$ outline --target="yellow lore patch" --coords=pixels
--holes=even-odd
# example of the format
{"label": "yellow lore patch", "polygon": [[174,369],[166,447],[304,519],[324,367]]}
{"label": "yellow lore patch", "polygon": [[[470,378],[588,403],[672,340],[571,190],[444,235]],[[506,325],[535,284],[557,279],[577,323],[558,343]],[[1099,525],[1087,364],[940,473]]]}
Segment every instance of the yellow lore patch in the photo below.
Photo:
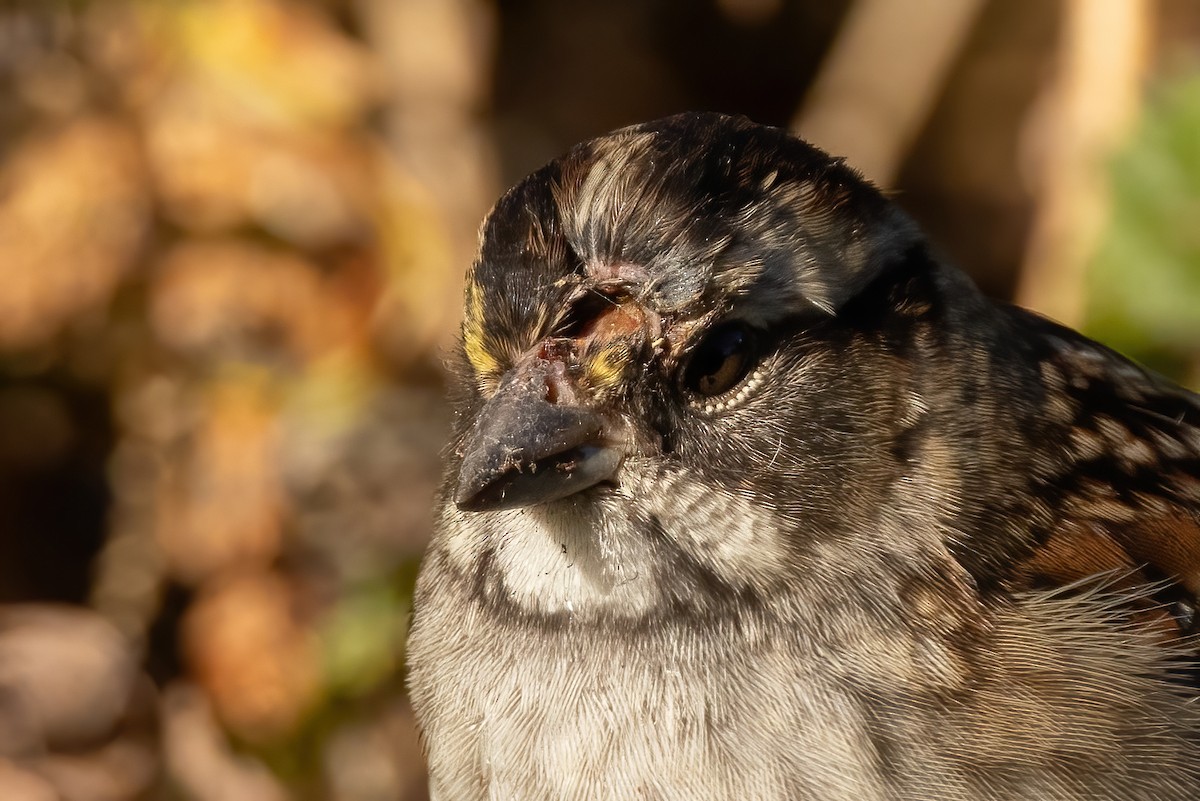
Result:
{"label": "yellow lore patch", "polygon": [[618,340],[605,342],[601,348],[587,355],[585,366],[588,384],[595,390],[609,389],[620,383],[632,356],[630,349],[627,343]]}
{"label": "yellow lore patch", "polygon": [[463,328],[463,340],[466,356],[478,376],[492,376],[500,372],[500,362],[490,351],[484,331],[484,317],[483,298],[473,281],[469,280],[466,287],[466,298]]}

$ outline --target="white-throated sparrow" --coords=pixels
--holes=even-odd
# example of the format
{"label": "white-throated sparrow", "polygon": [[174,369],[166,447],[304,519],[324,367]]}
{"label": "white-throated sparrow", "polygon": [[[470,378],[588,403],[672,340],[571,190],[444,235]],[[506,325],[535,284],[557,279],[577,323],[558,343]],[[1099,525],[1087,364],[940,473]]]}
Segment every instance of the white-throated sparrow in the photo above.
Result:
{"label": "white-throated sparrow", "polygon": [[409,654],[411,695],[424,732],[434,799],[654,799],[1171,800],[1200,798],[1200,700],[1191,664],[1200,574],[1200,400],[1069,329],[984,297],[960,272],[940,262],[907,217],[851,169],[785,132],[718,115],[684,115],[625,129],[578,146],[505,194],[483,227],[481,251],[468,279],[453,440],[435,535],[418,582]]}

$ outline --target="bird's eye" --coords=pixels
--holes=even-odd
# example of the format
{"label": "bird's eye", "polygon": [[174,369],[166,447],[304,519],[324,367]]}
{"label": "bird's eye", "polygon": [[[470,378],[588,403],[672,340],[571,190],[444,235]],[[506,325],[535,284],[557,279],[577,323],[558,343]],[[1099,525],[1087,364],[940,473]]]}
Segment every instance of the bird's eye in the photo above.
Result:
{"label": "bird's eye", "polygon": [[729,391],[745,378],[755,364],[758,350],[756,338],[752,329],[740,322],[731,322],[715,328],[706,335],[692,353],[683,374],[683,384],[686,389],[700,396],[713,397]]}

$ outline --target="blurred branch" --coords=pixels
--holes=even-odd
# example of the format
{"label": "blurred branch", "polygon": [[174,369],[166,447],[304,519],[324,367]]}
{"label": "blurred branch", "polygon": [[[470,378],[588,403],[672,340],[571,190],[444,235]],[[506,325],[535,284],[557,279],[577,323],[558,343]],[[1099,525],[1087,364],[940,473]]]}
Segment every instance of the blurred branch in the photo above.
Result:
{"label": "blurred branch", "polygon": [[1083,279],[1086,262],[1095,248],[1111,206],[1106,174],[1108,160],[1127,134],[1141,102],[1141,88],[1147,64],[1154,4],[1148,0],[1065,0],[1059,72],[1030,121],[1038,169],[1036,210],[1031,237],[1015,300],[1068,325],[1079,326],[1083,312]]}
{"label": "blurred branch", "polygon": [[964,43],[983,4],[982,0],[945,0],[939,3],[901,2],[894,0],[859,0],[852,7],[800,114],[793,120],[792,129],[816,145],[846,158],[874,182],[885,189],[892,183],[904,157],[932,109],[955,58]]}

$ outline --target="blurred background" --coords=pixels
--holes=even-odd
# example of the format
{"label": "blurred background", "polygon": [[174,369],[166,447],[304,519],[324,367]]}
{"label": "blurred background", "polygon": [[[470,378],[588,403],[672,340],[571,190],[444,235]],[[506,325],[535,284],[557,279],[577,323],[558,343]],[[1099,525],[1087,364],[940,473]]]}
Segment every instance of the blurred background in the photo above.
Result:
{"label": "blurred background", "polygon": [[8,801],[306,801],[408,801],[425,797],[418,741],[403,690],[403,647],[411,586],[425,540],[447,422],[441,363],[457,327],[462,282],[481,217],[503,188],[575,142],[619,126],[687,109],[734,112],[793,130],[857,165],[915,216],[946,255],[989,291],[1081,328],[1179,380],[1200,386],[1200,5],[1191,0],[581,0],[31,0],[0,3],[0,797]]}

